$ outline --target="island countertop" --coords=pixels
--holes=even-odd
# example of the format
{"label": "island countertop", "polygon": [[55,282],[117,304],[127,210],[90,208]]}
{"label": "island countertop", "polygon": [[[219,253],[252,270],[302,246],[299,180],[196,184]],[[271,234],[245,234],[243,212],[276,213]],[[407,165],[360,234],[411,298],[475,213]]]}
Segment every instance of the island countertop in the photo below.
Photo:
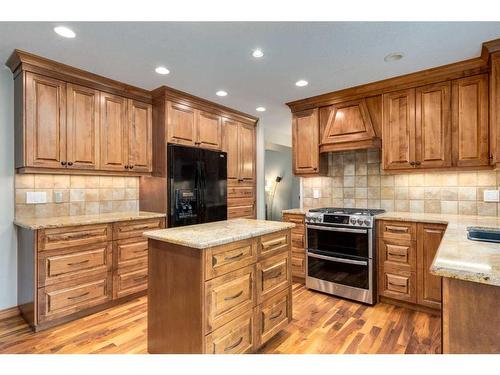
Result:
{"label": "island countertop", "polygon": [[202,224],[156,230],[143,232],[143,235],[148,238],[198,249],[203,249],[228,243],[259,236],[292,228],[296,225],[288,222],[282,222],[248,219],[233,219],[229,220]]}
{"label": "island countertop", "polygon": [[432,273],[439,276],[492,285],[500,286],[500,244],[486,242],[474,241],[467,239],[467,227],[473,226],[500,228],[500,217],[493,217],[465,215],[395,212],[387,212],[376,216],[376,219],[407,221],[447,224],[447,227],[430,269]]}

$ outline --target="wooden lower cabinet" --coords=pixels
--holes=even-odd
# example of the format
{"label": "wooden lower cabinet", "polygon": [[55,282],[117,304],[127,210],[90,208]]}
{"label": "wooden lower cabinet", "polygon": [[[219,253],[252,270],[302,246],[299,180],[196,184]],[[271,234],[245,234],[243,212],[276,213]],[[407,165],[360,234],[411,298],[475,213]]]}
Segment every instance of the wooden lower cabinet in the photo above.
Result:
{"label": "wooden lower cabinet", "polygon": [[294,223],[296,226],[291,231],[291,239],[292,253],[291,264],[292,276],[294,281],[304,283],[306,273],[305,264],[306,250],[305,252],[306,244],[306,239],[305,216],[303,213],[297,214],[283,213],[283,221]]}
{"label": "wooden lower cabinet", "polygon": [[165,228],[165,218],[154,218],[107,224],[99,224],[32,230],[22,228],[18,229],[18,272],[21,276],[18,285],[18,296],[21,313],[34,330],[38,331],[94,312],[124,301],[124,297],[137,296],[146,291],[148,278],[148,241],[141,235],[146,229]]}
{"label": "wooden lower cabinet", "polygon": [[379,220],[377,224],[378,262],[378,294],[385,301],[405,303],[418,308],[441,310],[441,278],[431,274],[429,270],[446,228],[445,224],[437,224],[391,221],[386,220]]}
{"label": "wooden lower cabinet", "polygon": [[148,292],[148,352],[153,353],[185,353],[230,354],[253,352],[288,325],[292,318],[291,269],[291,254],[290,229],[270,234],[204,249],[197,249],[150,239],[149,244],[149,261],[150,269]]}

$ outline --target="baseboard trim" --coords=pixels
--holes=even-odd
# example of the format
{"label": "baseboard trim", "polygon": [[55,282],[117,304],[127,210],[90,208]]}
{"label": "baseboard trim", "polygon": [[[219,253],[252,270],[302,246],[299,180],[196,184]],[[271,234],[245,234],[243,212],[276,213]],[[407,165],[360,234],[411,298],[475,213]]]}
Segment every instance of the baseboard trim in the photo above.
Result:
{"label": "baseboard trim", "polygon": [[13,317],[20,315],[20,311],[17,305],[6,309],[0,310],[0,320],[1,320]]}

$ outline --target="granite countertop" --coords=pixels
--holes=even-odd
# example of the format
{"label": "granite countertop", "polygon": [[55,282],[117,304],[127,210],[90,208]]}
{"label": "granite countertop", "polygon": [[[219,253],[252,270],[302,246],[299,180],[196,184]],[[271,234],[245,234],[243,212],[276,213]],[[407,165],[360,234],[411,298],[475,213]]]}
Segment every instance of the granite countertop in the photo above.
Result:
{"label": "granite countertop", "polygon": [[132,212],[126,212],[106,213],[94,215],[62,216],[64,217],[34,218],[17,218],[14,220],[14,224],[21,227],[33,230],[51,228],[81,225],[85,225],[117,222],[124,221],[147,219],[156,218],[163,218],[167,214],[142,211],[134,211]]}
{"label": "granite countertop", "polygon": [[282,210],[282,214],[300,214],[305,215],[308,211],[308,209],[296,208],[292,209],[290,209]]}
{"label": "granite countertop", "polygon": [[467,239],[467,227],[474,226],[500,228],[500,217],[471,216],[467,215],[437,214],[399,212],[388,212],[376,216],[376,219],[384,219],[447,224],[447,228],[430,269],[432,273],[439,276],[493,285],[500,286],[500,244],[494,243],[474,241]]}
{"label": "granite countertop", "polygon": [[143,235],[149,238],[166,242],[199,249],[207,248],[267,234],[295,227],[294,223],[248,219],[233,219],[230,220],[180,227],[149,231],[144,232]]}

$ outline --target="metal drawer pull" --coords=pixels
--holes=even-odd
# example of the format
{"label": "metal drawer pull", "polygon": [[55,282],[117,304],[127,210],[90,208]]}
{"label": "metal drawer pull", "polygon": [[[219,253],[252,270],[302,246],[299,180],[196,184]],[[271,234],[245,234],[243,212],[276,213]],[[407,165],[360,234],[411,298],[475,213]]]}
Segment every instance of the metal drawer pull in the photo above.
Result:
{"label": "metal drawer pull", "polygon": [[89,262],[89,259],[81,261],[80,262],[68,263],[68,266],[81,265]]}
{"label": "metal drawer pull", "polygon": [[238,341],[233,344],[229,346],[224,349],[225,352],[229,351],[235,348],[240,345],[243,340],[243,337],[240,337]]}
{"label": "metal drawer pull", "polygon": [[69,300],[77,299],[85,296],[89,294],[91,292],[88,292],[84,293],[80,295],[76,296],[68,297]]}
{"label": "metal drawer pull", "polygon": [[400,232],[407,233],[408,231],[408,227],[400,227],[390,226],[386,226],[386,230],[394,232]]}
{"label": "metal drawer pull", "polygon": [[315,229],[328,231],[339,232],[356,233],[360,233],[365,234],[369,232],[365,229],[361,229],[341,228],[327,227],[312,225],[307,225],[308,230],[309,229]]}
{"label": "metal drawer pull", "polygon": [[243,291],[241,291],[235,295],[229,297],[225,297],[224,299],[225,301],[229,301],[235,299],[239,297],[243,294]]}
{"label": "metal drawer pull", "polygon": [[229,257],[225,257],[224,260],[228,261],[230,260],[234,260],[242,257],[244,254],[245,253],[241,252],[240,253],[234,256]]}
{"label": "metal drawer pull", "polygon": [[325,260],[333,261],[337,262],[342,263],[357,265],[362,265],[366,266],[368,265],[368,261],[360,261],[335,257],[331,257],[322,255],[315,254],[310,252],[308,252],[308,256],[314,258]]}
{"label": "metal drawer pull", "polygon": [[269,319],[272,320],[273,320],[279,317],[280,315],[281,317],[282,311],[281,309],[278,313],[272,316],[271,315]]}

